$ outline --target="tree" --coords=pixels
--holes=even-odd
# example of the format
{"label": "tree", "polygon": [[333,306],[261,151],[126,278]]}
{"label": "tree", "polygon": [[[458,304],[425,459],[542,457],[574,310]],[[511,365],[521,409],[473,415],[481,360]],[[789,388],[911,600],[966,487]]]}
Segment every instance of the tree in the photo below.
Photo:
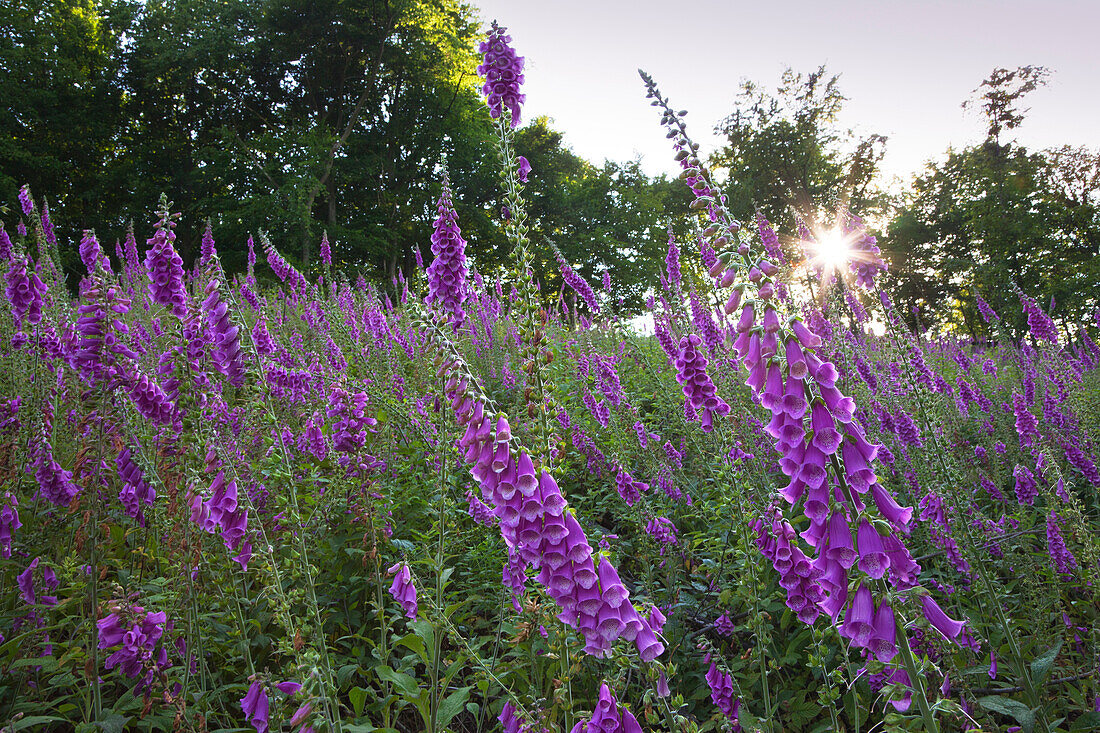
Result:
{"label": "tree", "polygon": [[984,143],[949,153],[944,161],[930,163],[925,174],[917,178],[891,227],[884,248],[893,263],[899,298],[910,310],[916,306],[946,327],[960,328],[976,337],[985,330],[976,309],[976,295],[992,303],[1016,337],[1026,332],[1026,322],[1010,284],[1014,284],[1045,304],[1053,301],[1053,315],[1067,323],[1077,323],[1100,303],[1097,262],[1100,252],[1100,220],[1096,203],[1097,165],[1085,151],[1034,153],[1002,137],[1003,131],[1018,128],[1024,118],[1018,106],[1021,97],[1041,83],[1046,70],[1025,66],[1011,73],[999,68],[975,91],[989,120]]}
{"label": "tree", "polygon": [[124,35],[137,10],[136,3],[101,0],[51,0],[47,2],[11,0],[0,5],[0,98],[5,100],[6,112],[0,116],[0,200],[14,201],[19,186],[28,182],[35,194],[49,196],[55,219],[71,230],[102,224],[102,201],[112,189],[101,173],[112,154],[121,117],[120,74]]}
{"label": "tree", "polygon": [[714,128],[726,138],[726,144],[710,158],[712,167],[727,174],[723,190],[729,197],[732,210],[746,217],[757,209],[782,230],[793,231],[795,213],[813,222],[836,210],[844,202],[854,211],[864,215],[881,206],[881,197],[874,184],[887,139],[879,134],[860,137],[838,127],[837,120],[845,99],[839,88],[839,75],[828,75],[824,65],[806,76],[786,69],[774,94],[751,81],[743,80],[733,113]]}

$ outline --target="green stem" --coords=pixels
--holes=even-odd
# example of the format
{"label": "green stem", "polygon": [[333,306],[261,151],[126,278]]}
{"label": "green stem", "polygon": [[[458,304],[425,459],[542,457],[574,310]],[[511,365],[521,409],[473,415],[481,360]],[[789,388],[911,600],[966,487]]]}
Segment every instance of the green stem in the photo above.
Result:
{"label": "green stem", "polygon": [[931,710],[925,693],[922,674],[918,669],[908,642],[907,631],[899,618],[895,618],[896,632],[899,642],[899,650],[902,656],[905,668],[910,680],[910,684],[913,689],[913,696],[916,700],[919,711],[924,722],[925,730],[929,733],[938,733],[939,729]]}

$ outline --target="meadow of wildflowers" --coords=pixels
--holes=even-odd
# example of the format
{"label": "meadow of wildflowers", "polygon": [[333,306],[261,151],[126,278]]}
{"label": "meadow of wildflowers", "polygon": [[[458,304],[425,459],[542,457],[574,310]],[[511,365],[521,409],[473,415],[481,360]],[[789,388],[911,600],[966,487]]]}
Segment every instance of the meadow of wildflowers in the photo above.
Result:
{"label": "meadow of wildflowers", "polygon": [[[322,238],[318,274],[302,273],[279,253],[275,235],[257,231],[265,267],[248,239],[248,272],[229,278],[218,256],[217,229],[208,225],[200,256],[189,270],[176,249],[170,192],[152,209],[143,258],[134,228],[109,253],[90,230],[77,243],[57,241],[45,201],[24,187],[0,238],[7,313],[0,320],[0,730],[516,731],[1084,731],[1100,729],[1100,433],[1100,315],[1066,342],[1039,302],[1018,291],[1031,333],[1014,341],[986,301],[977,300],[989,328],[983,340],[910,330],[891,303],[889,265],[856,212],[834,211],[843,247],[827,256],[807,225],[787,236],[754,212],[734,212],[698,155],[683,118],[646,73],[641,88],[657,109],[697,218],[693,237],[669,240],[665,272],[649,300],[654,336],[643,336],[618,315],[609,279],[593,288],[551,244],[530,240],[523,188],[538,171],[514,151],[524,67],[505,29],[494,24],[481,49],[483,90],[499,142],[500,218],[513,250],[504,268],[468,261],[446,169],[441,170],[430,262],[384,283],[370,283],[331,266],[340,242]],[[534,259],[557,260],[564,289],[546,294],[532,276]],[[63,247],[76,248],[84,269],[74,292],[58,264]]]}

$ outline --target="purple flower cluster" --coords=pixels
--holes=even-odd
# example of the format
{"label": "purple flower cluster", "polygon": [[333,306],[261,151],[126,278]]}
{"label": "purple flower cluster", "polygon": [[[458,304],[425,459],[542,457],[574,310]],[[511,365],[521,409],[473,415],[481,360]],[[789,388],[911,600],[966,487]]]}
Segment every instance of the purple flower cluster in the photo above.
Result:
{"label": "purple flower cluster", "polygon": [[773,509],[769,528],[762,519],[757,519],[752,525],[757,534],[756,545],[764,556],[770,560],[780,576],[779,585],[787,591],[787,605],[803,623],[812,624],[820,614],[819,606],[825,599],[819,580],[823,573],[815,566],[810,558],[798,547],[795,530],[778,509]]}
{"label": "purple flower cluster", "polygon": [[67,507],[81,490],[73,482],[73,476],[70,471],[61,467],[53,457],[52,450],[48,442],[44,440],[36,452],[33,464],[36,478],[38,482],[40,495],[57,507]]}
{"label": "purple flower cluster", "polygon": [[704,678],[709,686],[711,699],[714,705],[733,723],[735,732],[741,729],[738,723],[738,714],[741,701],[739,697],[735,702],[732,676],[727,672],[722,671],[712,662]]}
{"label": "purple flower cluster", "polygon": [[325,229],[320,244],[320,256],[323,264],[327,267],[332,267],[332,252],[331,245],[328,238],[327,231]]}
{"label": "purple flower cluster", "polygon": [[406,562],[399,562],[388,568],[387,573],[396,575],[389,590],[390,594],[401,606],[407,618],[415,619],[418,613],[417,592],[411,578],[411,572]]}
{"label": "purple flower cluster", "polygon": [[660,544],[660,554],[664,554],[667,548],[677,544],[677,530],[675,524],[666,517],[660,516],[649,520],[646,526],[646,532]]}
{"label": "purple flower cluster", "polygon": [[1033,446],[1040,437],[1037,420],[1028,408],[1028,404],[1024,397],[1017,393],[1013,393],[1013,411],[1015,418],[1015,426],[1020,442],[1021,448]]}
{"label": "purple flower cluster", "polygon": [[1019,295],[1020,301],[1026,314],[1031,335],[1036,339],[1049,341],[1054,343],[1058,343],[1058,335],[1056,327],[1053,321],[1034,300],[1021,292]]}
{"label": "purple flower cluster", "polygon": [[9,491],[5,491],[0,504],[0,557],[6,559],[11,558],[12,532],[22,526],[18,511],[18,499]]}
{"label": "purple flower cluster", "polygon": [[212,359],[217,370],[224,375],[233,386],[240,387],[244,385],[244,373],[245,369],[238,328],[230,321],[227,303],[221,298],[219,273],[212,267],[209,272],[210,277],[204,291],[205,295],[202,305],[213,344]]}
{"label": "purple flower cluster", "polygon": [[756,218],[758,230],[764,251],[768,257],[781,264],[785,262],[785,257],[778,236],[769,221],[761,213],[757,211]]}
{"label": "purple flower cluster", "polygon": [[[241,708],[249,723],[256,729],[257,733],[265,733],[269,732],[270,699],[262,679],[254,679],[250,685],[248,692],[240,701]],[[297,733],[312,733],[313,727],[304,723],[313,706],[308,702],[298,709],[287,722],[292,726],[301,725]],[[292,696],[302,689],[302,684],[295,682],[281,682],[274,685],[275,689],[287,696]]]}
{"label": "purple flower cluster", "polygon": [[105,665],[108,670],[118,667],[123,674],[132,678],[144,675],[136,690],[138,692],[149,687],[158,672],[169,666],[167,649],[159,643],[164,633],[167,617],[165,612],[146,612],[141,606],[134,606],[127,612],[120,608],[96,622],[98,630],[98,648],[104,650],[120,647],[108,657]]}
{"label": "purple flower cluster", "polygon": [[434,231],[431,237],[431,249],[435,258],[427,269],[429,289],[428,300],[449,313],[456,330],[466,320],[463,304],[467,296],[467,264],[465,254],[465,241],[457,224],[457,215],[453,207],[449,181],[444,171],[443,188],[437,204],[437,217],[434,223]]}
{"label": "purple flower cluster", "polygon": [[680,252],[676,242],[670,225],[669,229],[668,246],[668,251],[665,259],[666,264],[668,281],[673,290],[678,290],[681,279],[680,256]]}
{"label": "purple flower cluster", "polygon": [[119,493],[119,499],[123,506],[126,515],[138,521],[141,526],[145,526],[145,520],[142,505],[152,505],[156,497],[156,491],[147,481],[142,470],[133,460],[129,446],[124,446],[116,459],[116,467],[123,486]]}
{"label": "purple flower cluster", "polygon": [[881,251],[877,244],[876,237],[867,234],[863,219],[845,210],[844,215],[844,229],[850,242],[849,248],[850,268],[856,275],[856,283],[868,289],[874,289],[874,279],[876,275],[887,270],[887,265],[881,257]]}
{"label": "purple flower cluster", "polygon": [[630,474],[620,467],[616,475],[616,487],[617,491],[627,506],[631,506],[638,501],[642,493],[648,491],[649,485],[643,482],[634,480]]}
{"label": "purple flower cluster", "polygon": [[333,387],[329,397],[329,416],[333,419],[332,434],[334,449],[339,452],[353,452],[365,445],[367,429],[377,425],[377,420],[366,415],[368,396],[363,392],[351,393],[339,387]]}
{"label": "purple flower cluster", "polygon": [[466,491],[466,498],[468,502],[468,513],[476,522],[485,526],[493,526],[496,522],[496,518],[491,507],[482,502],[471,490]]}
{"label": "purple flower cluster", "polygon": [[174,315],[182,319],[186,317],[188,312],[188,298],[184,280],[184,272],[182,259],[173,246],[175,235],[173,229],[177,224],[165,211],[156,225],[156,230],[153,237],[147,241],[149,248],[146,253],[145,264],[150,279],[149,292],[153,301],[171,309]]}
{"label": "purple flower cluster", "polygon": [[1025,466],[1017,464],[1014,469],[1013,474],[1015,478],[1015,491],[1019,504],[1023,505],[1032,506],[1039,493],[1034,474]]}
{"label": "purple flower cluster", "polygon": [[[224,470],[218,469],[205,498],[202,494],[196,493],[189,497],[189,504],[191,511],[191,520],[202,529],[212,535],[220,529],[223,542],[228,549],[240,552],[234,559],[246,568],[252,553],[251,543],[246,539],[248,520],[247,508],[239,503],[237,482],[232,479],[227,480]],[[207,455],[208,466],[216,467],[214,451],[210,451]]]}
{"label": "purple flower cluster", "polygon": [[26,255],[17,255],[11,262],[5,276],[6,282],[6,293],[17,329],[21,329],[24,319],[31,325],[38,324],[41,320],[43,302],[46,291],[46,287],[33,269],[29,269]]}
{"label": "purple flower cluster", "polygon": [[618,705],[606,683],[601,683],[597,704],[590,719],[586,721],[582,720],[578,721],[569,733],[642,733],[642,730],[634,714]]}
{"label": "purple flower cluster", "polygon": [[487,416],[482,399],[471,395],[471,383],[460,360],[446,360],[440,368],[440,376],[448,375],[445,390],[459,423],[465,430],[458,444],[471,466],[471,473],[481,486],[482,496],[493,508],[509,553],[538,571],[537,578],[561,609],[558,619],[580,631],[586,640],[586,652],[604,656],[619,637],[635,643],[643,660],[651,661],[665,649],[650,626],[629,601],[629,593],[606,556],[595,561],[592,548],[549,471],[537,469],[527,451],[514,449],[510,426],[505,415]]}
{"label": "purple flower cluster", "polygon": [[559,253],[557,259],[563,280],[568,286],[576,292],[587,306],[590,315],[597,315],[600,310],[594,291],[585,279],[575,271]]}
{"label": "purple flower cluster", "polygon": [[675,362],[677,370],[677,380],[682,386],[682,391],[693,410],[702,410],[701,427],[704,432],[710,432],[713,428],[713,415],[724,416],[729,413],[730,407],[717,395],[715,386],[706,371],[708,360],[701,350],[702,340],[696,335],[692,334],[681,338],[679,345],[679,353]]}
{"label": "purple flower cluster", "polygon": [[1066,579],[1072,578],[1079,566],[1077,560],[1066,544],[1062,536],[1060,527],[1061,521],[1055,511],[1051,510],[1047,518],[1046,527],[1046,532],[1048,543],[1048,552],[1056,572]]}
{"label": "purple flower cluster", "polygon": [[485,79],[483,90],[493,120],[502,117],[504,107],[511,112],[511,126],[516,127],[520,120],[520,106],[525,100],[525,96],[519,91],[524,79],[523,70],[525,58],[517,56],[510,44],[513,38],[506,34],[506,28],[497,25],[494,21],[487,39],[479,44],[479,51],[483,56],[483,63],[477,67],[477,73]]}
{"label": "purple flower cluster", "polygon": [[127,391],[137,411],[145,418],[156,424],[164,426],[171,425],[176,418],[176,407],[161,387],[146,374],[134,372],[124,378]]}

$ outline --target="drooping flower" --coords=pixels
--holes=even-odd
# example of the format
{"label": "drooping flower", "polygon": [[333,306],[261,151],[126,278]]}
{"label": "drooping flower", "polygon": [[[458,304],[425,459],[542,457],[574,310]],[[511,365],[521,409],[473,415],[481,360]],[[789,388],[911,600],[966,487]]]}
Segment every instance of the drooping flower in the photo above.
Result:
{"label": "drooping flower", "polygon": [[601,683],[597,704],[590,719],[578,721],[570,733],[641,733],[642,730],[634,714],[618,705],[606,683]]}
{"label": "drooping flower", "polygon": [[11,558],[12,532],[22,526],[19,516],[16,496],[6,490],[0,501],[0,557],[6,559]]}
{"label": "drooping flower", "polygon": [[252,682],[245,697],[240,700],[241,707],[249,723],[255,727],[257,733],[267,733],[269,726],[269,699],[262,681],[258,679]]}
{"label": "drooping flower", "polygon": [[390,594],[400,605],[409,619],[416,619],[418,610],[417,599],[417,591],[411,579],[411,572],[405,562],[399,562],[388,568],[387,574],[396,574],[389,590]]}
{"label": "drooping flower", "polygon": [[483,56],[483,63],[477,67],[477,73],[486,79],[482,90],[493,119],[501,117],[506,107],[511,113],[511,127],[518,126],[520,119],[520,106],[525,100],[525,96],[519,91],[524,79],[522,72],[524,65],[524,58],[518,56],[510,44],[513,38],[505,33],[507,29],[499,25],[494,21],[487,39],[479,44],[479,51]]}
{"label": "drooping flower", "polygon": [[738,723],[738,712],[740,705],[740,699],[733,701],[734,692],[732,676],[727,672],[720,671],[712,661],[705,678],[709,686],[711,699],[714,705],[734,724],[735,730],[740,730]]}

